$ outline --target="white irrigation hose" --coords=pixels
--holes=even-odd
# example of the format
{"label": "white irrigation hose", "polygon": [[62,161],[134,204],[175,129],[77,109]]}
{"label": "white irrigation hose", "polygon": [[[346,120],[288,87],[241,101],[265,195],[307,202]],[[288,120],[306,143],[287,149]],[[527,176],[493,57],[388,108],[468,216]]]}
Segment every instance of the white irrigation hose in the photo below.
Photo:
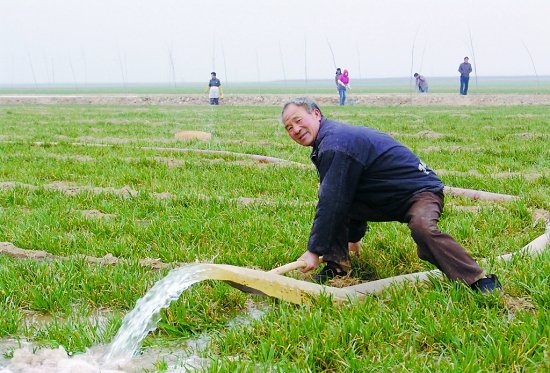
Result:
{"label": "white irrigation hose", "polygon": [[502,201],[506,201],[513,200],[519,198],[516,196],[489,192],[462,188],[445,186],[444,191],[445,194],[457,196],[462,196],[470,198],[474,200]]}
{"label": "white irrigation hose", "polygon": [[[247,290],[253,289],[262,294],[297,304],[310,303],[311,299],[324,294],[332,296],[333,301],[337,303],[363,298],[368,295],[378,293],[393,285],[409,282],[410,283],[425,282],[434,277],[441,277],[442,273],[438,270],[419,272],[382,279],[342,288],[331,287],[286,277],[274,272],[268,272],[247,268],[221,264],[205,264],[208,279],[215,280],[221,280],[240,285]],[[496,258],[507,261],[516,256],[528,255],[533,256],[539,254],[548,246],[549,234],[545,233],[534,240],[516,253],[502,255]],[[303,266],[294,261],[288,265],[297,268]]]}
{"label": "white irrigation hose", "polygon": [[[443,276],[440,270],[431,270],[433,271],[420,272],[392,277],[347,287],[351,296],[357,297],[363,295],[379,292],[392,285],[407,282],[426,282],[430,278]],[[497,260],[507,261],[517,256],[532,256],[540,254],[548,246],[550,233],[546,232],[525,246],[517,252],[506,254],[496,257]]]}

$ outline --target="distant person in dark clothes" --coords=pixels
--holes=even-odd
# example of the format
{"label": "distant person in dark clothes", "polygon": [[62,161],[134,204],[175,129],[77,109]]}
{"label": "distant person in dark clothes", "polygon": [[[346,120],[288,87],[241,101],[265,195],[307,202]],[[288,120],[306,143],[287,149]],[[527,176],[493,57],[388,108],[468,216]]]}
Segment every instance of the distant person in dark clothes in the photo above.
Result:
{"label": "distant person in dark clothes", "polygon": [[285,103],[282,111],[281,119],[289,136],[300,145],[312,147],[311,159],[317,169],[320,181],[316,211],[306,251],[299,259],[307,263],[304,272],[318,268],[320,255],[326,264],[313,280],[322,283],[336,276],[346,275],[351,269],[349,251],[358,252],[369,222],[395,221],[407,223],[417,247],[418,256],[434,265],[451,279],[462,281],[474,289],[484,292],[502,288],[495,275],[486,276],[484,271],[468,253],[449,235],[441,232],[437,226],[443,207],[443,184],[436,174],[409,149],[388,135],[371,128],[341,123],[325,118],[316,103],[304,96]]}
{"label": "distant person in dark clothes", "polygon": [[220,80],[216,77],[216,73],[212,71],[211,76],[211,78],[208,85],[208,91],[209,95],[210,105],[219,105],[219,98],[223,99],[223,93]]}
{"label": "distant person in dark clothes", "polygon": [[415,84],[417,88],[420,93],[427,93],[428,91],[428,83],[425,77],[417,73],[415,73],[414,76],[416,80],[416,82]]}
{"label": "distant person in dark clothes", "polygon": [[341,74],[342,74],[341,69],[342,68],[337,68],[336,70],[335,77],[335,81],[336,89],[338,90],[339,87],[338,80]]}
{"label": "distant person in dark clothes", "polygon": [[469,80],[469,76],[472,71],[472,67],[470,63],[469,64],[469,59],[468,57],[464,57],[464,62],[459,65],[458,71],[460,74],[460,94],[463,95],[467,95],[468,89]]}

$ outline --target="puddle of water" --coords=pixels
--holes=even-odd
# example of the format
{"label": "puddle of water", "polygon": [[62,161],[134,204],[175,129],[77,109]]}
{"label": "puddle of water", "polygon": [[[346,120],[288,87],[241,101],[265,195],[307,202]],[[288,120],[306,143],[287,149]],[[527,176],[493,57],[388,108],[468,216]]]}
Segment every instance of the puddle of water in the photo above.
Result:
{"label": "puddle of water", "polygon": [[[10,360],[0,357],[0,373],[75,373],[135,373],[147,370],[155,371],[155,364],[163,359],[167,366],[166,373],[187,372],[208,368],[209,360],[198,356],[199,350],[194,347],[190,349],[175,345],[169,348],[164,347],[160,349],[155,348],[149,349],[131,359],[108,364],[102,361],[108,346],[94,347],[81,354],[69,355],[61,345],[58,349],[40,348],[28,342],[19,342],[11,340],[0,343],[0,351],[13,351],[13,356]],[[209,339],[205,339],[206,342],[197,342],[201,349],[206,348]]]}
{"label": "puddle of water", "polygon": [[46,348],[36,350],[31,343],[23,342],[20,348],[13,351],[13,356],[5,367],[0,369],[0,373],[37,373],[56,372],[63,373],[67,372],[92,373],[96,373],[100,371],[103,373],[116,373],[125,372],[124,370],[110,369],[102,369],[99,360],[103,355],[97,351],[90,350],[86,353],[81,355],[69,356],[63,347],[52,349]]}

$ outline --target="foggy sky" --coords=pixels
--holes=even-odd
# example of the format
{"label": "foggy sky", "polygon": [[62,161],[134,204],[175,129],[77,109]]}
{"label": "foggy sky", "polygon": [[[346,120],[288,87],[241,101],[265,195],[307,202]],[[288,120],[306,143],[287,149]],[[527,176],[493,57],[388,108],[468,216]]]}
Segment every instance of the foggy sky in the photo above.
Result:
{"label": "foggy sky", "polygon": [[58,83],[205,82],[213,69],[223,81],[259,81],[332,78],[336,66],[349,69],[351,78],[376,78],[409,76],[411,71],[429,76],[458,76],[457,69],[464,56],[469,56],[478,76],[550,75],[550,0],[461,0],[358,0],[354,1],[298,0],[257,1],[249,0],[163,0],[151,1],[129,0],[0,0],[0,85]]}

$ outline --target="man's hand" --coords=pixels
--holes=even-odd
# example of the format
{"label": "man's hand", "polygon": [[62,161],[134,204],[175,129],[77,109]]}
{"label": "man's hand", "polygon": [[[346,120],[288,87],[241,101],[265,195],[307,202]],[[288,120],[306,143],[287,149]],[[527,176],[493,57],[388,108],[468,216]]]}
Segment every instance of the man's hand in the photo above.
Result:
{"label": "man's hand", "polygon": [[359,255],[360,253],[360,249],[361,247],[360,242],[348,242],[348,250],[350,254],[352,253],[356,255]]}
{"label": "man's hand", "polygon": [[298,260],[304,261],[307,265],[300,270],[304,273],[305,273],[310,271],[318,267],[320,263],[318,255],[313,253],[309,251],[306,251]]}

